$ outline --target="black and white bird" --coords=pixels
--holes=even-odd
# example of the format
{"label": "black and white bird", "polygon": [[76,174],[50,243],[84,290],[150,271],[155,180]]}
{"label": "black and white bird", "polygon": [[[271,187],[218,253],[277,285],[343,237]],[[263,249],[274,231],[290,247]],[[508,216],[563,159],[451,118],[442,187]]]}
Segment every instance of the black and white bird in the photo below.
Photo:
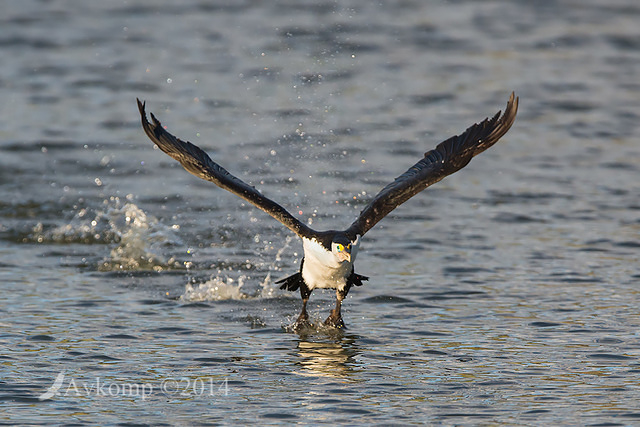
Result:
{"label": "black and white bird", "polygon": [[353,266],[357,255],[361,239],[369,230],[392,211],[418,193],[447,176],[465,167],[473,157],[495,144],[512,127],[518,108],[518,99],[512,92],[503,115],[500,111],[492,117],[471,126],[462,134],[454,136],[439,144],[432,150],[425,153],[424,157],[380,191],[361,212],[358,218],[346,230],[315,231],[293,216],[284,208],[229,172],[210,158],[202,149],[191,143],[180,139],[167,132],[152,113],[152,123],[148,122],[145,110],[145,103],[137,100],[143,128],[148,137],[164,152],[182,164],[187,171],[200,178],[210,181],[261,209],[283,224],[302,239],[304,252],[299,272],[277,282],[283,289],[291,291],[301,290],[302,310],[294,326],[299,328],[310,324],[306,306],[311,293],[316,288],[336,290],[336,305],[324,324],[344,329],[340,305],[352,286],[361,286],[368,278],[356,273]]}

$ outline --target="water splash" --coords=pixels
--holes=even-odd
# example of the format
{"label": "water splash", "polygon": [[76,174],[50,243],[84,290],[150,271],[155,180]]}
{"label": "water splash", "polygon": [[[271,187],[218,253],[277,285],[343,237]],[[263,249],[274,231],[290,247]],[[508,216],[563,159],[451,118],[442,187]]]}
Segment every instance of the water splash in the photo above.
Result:
{"label": "water splash", "polygon": [[286,332],[291,333],[295,333],[303,337],[309,337],[313,336],[318,337],[328,337],[333,339],[345,337],[345,329],[335,327],[324,324],[324,320],[318,315],[315,316],[311,315],[310,324],[302,326],[296,326],[295,319],[291,318],[287,324],[282,326],[282,329]]}
{"label": "water splash", "polygon": [[236,279],[226,276],[219,270],[217,276],[197,285],[189,283],[185,286],[185,293],[178,299],[185,302],[218,301],[223,300],[258,299],[273,298],[281,294],[279,289],[272,286],[271,273],[279,270],[278,264],[281,260],[281,256],[289,247],[292,238],[288,235],[282,246],[276,254],[273,261],[267,265],[269,271],[256,292],[250,293],[244,292],[242,288],[245,282],[251,278],[246,275],[241,275]]}
{"label": "water splash", "polygon": [[159,222],[156,218],[145,213],[133,203],[128,203],[120,208],[115,207],[108,210],[109,224],[110,228],[118,237],[119,244],[111,252],[110,257],[101,264],[100,271],[152,269],[158,271],[170,267],[180,267],[180,263],[176,262],[174,258],[166,260],[161,251],[162,247],[177,242],[177,238],[169,227]]}
{"label": "water splash", "polygon": [[245,293],[241,289],[247,277],[241,275],[237,280],[237,285],[233,278],[226,278],[216,277],[200,284],[196,287],[190,283],[186,285],[184,294],[179,299],[180,301],[189,302],[211,301],[230,300],[228,299],[236,300],[245,299],[251,297]]}
{"label": "water splash", "polygon": [[150,269],[158,271],[170,268],[184,268],[184,266],[172,257],[168,259],[162,254],[162,248],[182,243],[173,231],[178,226],[166,226],[130,201],[122,202],[119,197],[112,197],[104,201],[104,208],[86,207],[79,209],[69,223],[46,231],[40,222],[33,228],[31,238],[39,243],[80,244],[118,244],[111,251],[109,256],[99,264],[98,269],[102,271],[113,271]]}

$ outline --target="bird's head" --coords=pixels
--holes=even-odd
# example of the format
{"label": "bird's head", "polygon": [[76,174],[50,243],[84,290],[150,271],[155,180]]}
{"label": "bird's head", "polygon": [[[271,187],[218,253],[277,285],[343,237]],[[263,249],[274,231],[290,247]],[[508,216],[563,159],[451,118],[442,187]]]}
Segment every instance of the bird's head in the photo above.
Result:
{"label": "bird's head", "polygon": [[353,242],[344,234],[336,234],[332,241],[331,248],[332,252],[339,262],[351,262],[352,258],[352,250],[354,246]]}

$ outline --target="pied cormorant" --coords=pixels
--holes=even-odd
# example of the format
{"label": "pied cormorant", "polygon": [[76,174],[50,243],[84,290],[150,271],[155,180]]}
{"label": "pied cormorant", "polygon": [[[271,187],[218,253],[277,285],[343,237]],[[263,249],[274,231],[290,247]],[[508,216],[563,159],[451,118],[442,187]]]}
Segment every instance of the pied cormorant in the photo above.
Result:
{"label": "pied cormorant", "polygon": [[439,144],[432,150],[425,153],[424,157],[380,191],[361,212],[358,218],[345,230],[315,231],[293,216],[287,210],[217,164],[199,147],[187,141],[183,141],[166,131],[155,116],[151,114],[152,123],[148,122],[145,110],[145,103],[137,100],[143,128],[148,137],[164,152],[182,164],[187,171],[198,177],[212,182],[220,187],[233,193],[264,211],[302,238],[304,253],[299,272],[276,282],[281,285],[281,289],[292,291],[300,290],[302,301],[302,310],[294,326],[297,329],[310,324],[306,308],[310,293],[317,288],[336,289],[336,305],[324,324],[344,329],[340,305],[352,286],[361,286],[368,277],[355,273],[353,266],[361,240],[365,233],[398,206],[426,188],[467,165],[473,157],[495,144],[510,128],[514,122],[518,106],[518,99],[512,92],[503,115],[500,111],[492,117],[471,126],[462,134],[454,136]]}

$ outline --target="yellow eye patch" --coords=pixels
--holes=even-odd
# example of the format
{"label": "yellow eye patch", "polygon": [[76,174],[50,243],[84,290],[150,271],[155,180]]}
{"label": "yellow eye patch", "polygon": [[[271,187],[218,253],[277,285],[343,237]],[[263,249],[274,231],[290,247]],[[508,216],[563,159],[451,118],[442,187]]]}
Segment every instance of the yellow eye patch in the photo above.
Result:
{"label": "yellow eye patch", "polygon": [[341,244],[337,244],[337,250],[338,252],[342,252],[344,250],[344,246]]}

